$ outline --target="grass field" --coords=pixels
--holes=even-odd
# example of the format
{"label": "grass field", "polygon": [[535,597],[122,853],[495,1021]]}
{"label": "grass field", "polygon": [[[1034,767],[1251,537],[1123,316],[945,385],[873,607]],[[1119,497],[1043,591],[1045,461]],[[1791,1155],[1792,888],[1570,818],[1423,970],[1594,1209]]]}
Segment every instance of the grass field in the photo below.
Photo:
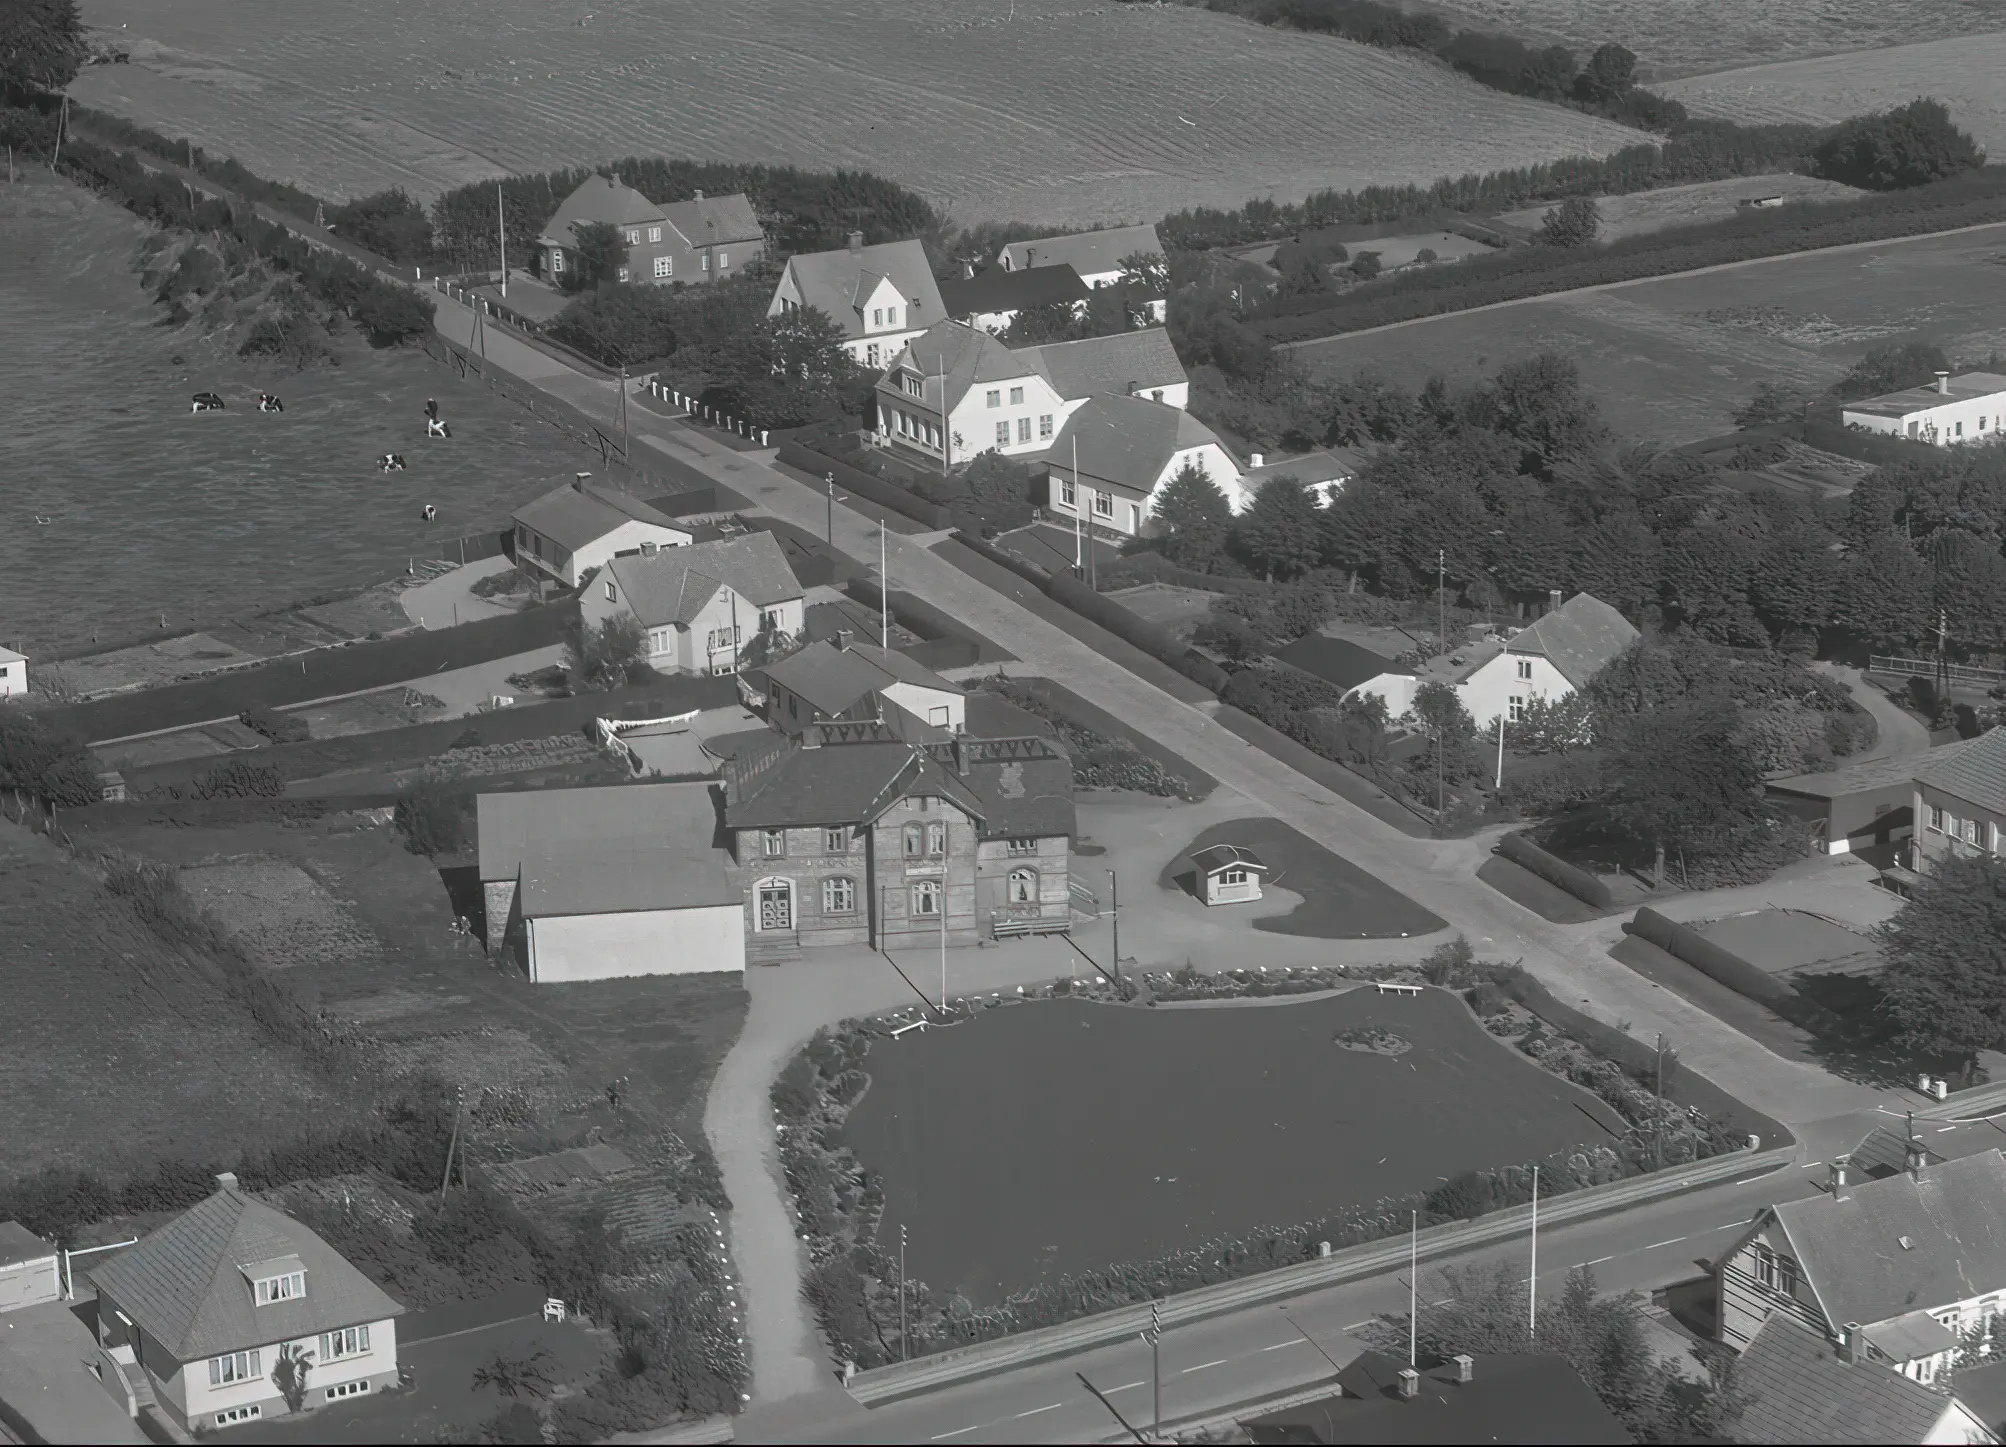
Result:
{"label": "grass field", "polygon": [[[962,1027],[874,1043],[866,1064],[872,1083],[846,1124],[843,1137],[887,1193],[881,1243],[910,1228],[909,1268],[913,1276],[981,1303],[1066,1273],[1155,1256],[1226,1234],[1310,1220],[1325,1212],[1429,1188],[1460,1171],[1522,1163],[1584,1142],[1606,1141],[1619,1123],[1604,1104],[1540,1069],[1485,1033],[1457,998],[1432,989],[1405,1001],[1364,990],[1270,1007],[1140,1010],[1061,1000],[988,1011]],[[1337,1031],[1378,1024],[1412,1042],[1399,1058],[1340,1049]]]}
{"label": "grass field", "polygon": [[[1660,88],[1696,114],[1750,122],[1797,121],[1828,124],[1858,113],[1905,104],[1921,94],[1944,101],[1957,125],[1971,131],[1981,145],[1996,157],[2006,157],[2006,88],[1998,80],[2006,61],[2006,33],[1987,33],[1855,53],[1756,65],[1683,79]],[[1971,13],[1966,7],[1886,6],[1888,19],[1905,26],[1935,14]],[[2006,31],[2006,6],[1996,3],[1986,6],[1991,28]]]}
{"label": "grass field", "polygon": [[[1821,178],[1791,174],[1774,174],[1741,177],[1597,198],[1601,224],[1599,236],[1605,242],[1680,226],[1727,219],[1737,214],[1739,200],[1779,195],[1791,200],[1840,201],[1865,194],[1855,188]],[[1550,206],[1541,205],[1492,217],[1487,224],[1529,236],[1537,233]]]}
{"label": "grass field", "polygon": [[646,153],[870,169],[913,186],[962,219],[1014,218],[1055,223],[1149,219],[1188,205],[1238,205],[1252,195],[1298,198],[1313,189],[1415,181],[1621,148],[1635,133],[1570,111],[1485,90],[1426,58],[1262,27],[1196,9],[1051,0],[897,0],[859,9],[759,0],[724,6],[661,5],[645,0],[356,0],[276,25],[262,0],[88,0],[85,19],[125,31],[133,63],[90,69],[73,87],[77,99],[235,154],[254,170],[339,197],[399,184],[422,197],[481,176]]}
{"label": "grass field", "polygon": [[1751,62],[1861,50],[2006,28],[2006,5],[1999,0],[1966,0],[1957,4],[1894,6],[1870,0],[1822,0],[1819,4],[1757,5],[1747,0],[1455,0],[1438,7],[1470,17],[1481,26],[1524,36],[1557,39],[1572,46],[1582,58],[1604,42],[1617,41],[1635,52],[1642,67],[1657,74],[1718,70]]}
{"label": "grass field", "polygon": [[[1259,817],[1222,822],[1208,827],[1165,865],[1158,878],[1159,887],[1182,891],[1197,898],[1201,887],[1190,855],[1220,843],[1252,849],[1270,869],[1264,884],[1300,895],[1304,901],[1288,914],[1254,919],[1253,927],[1267,932],[1323,939],[1387,939],[1429,934],[1446,927],[1443,921],[1362,869],[1276,819]],[[1218,906],[1220,913],[1264,914],[1260,906]]]}
{"label": "grass field", "polygon": [[2006,226],[1963,234],[1802,255],[1716,271],[1430,319],[1306,346],[1296,355],[1324,375],[1347,375],[1370,367],[1402,387],[1417,388],[1435,373],[1462,384],[1491,374],[1508,361],[1546,350],[1574,361],[1603,416],[1623,437],[1675,444],[1731,431],[1731,415],[1764,379],[1815,391],[1834,381],[1870,347],[1912,335],[1935,341],[1954,357],[1982,359],[2006,343]]}

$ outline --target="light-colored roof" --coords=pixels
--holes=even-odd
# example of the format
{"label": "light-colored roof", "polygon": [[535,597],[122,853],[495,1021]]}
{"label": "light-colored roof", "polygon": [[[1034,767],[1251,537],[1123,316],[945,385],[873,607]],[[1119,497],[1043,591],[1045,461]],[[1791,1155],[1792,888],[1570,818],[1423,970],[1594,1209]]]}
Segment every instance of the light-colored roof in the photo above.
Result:
{"label": "light-colored roof", "polygon": [[1733,1441],[1752,1444],[1921,1444],[1951,1407],[1951,1400],[1879,1363],[1843,1361],[1835,1344],[1778,1312],[1771,1314],[1736,1362],[1735,1386],[1745,1405],[1732,1431]]}
{"label": "light-colored roof", "polygon": [[668,203],[660,208],[665,219],[695,247],[763,240],[764,234],[748,197],[740,192],[722,196],[706,196]]}
{"label": "light-colored roof", "polygon": [[1616,609],[1586,593],[1579,593],[1562,605],[1511,637],[1506,646],[1508,653],[1544,655],[1576,689],[1584,687],[1604,668],[1634,644],[1641,635]]}
{"label": "light-colored roof", "polygon": [[1849,1186],[1842,1197],[1820,1196],[1772,1207],[1808,1282],[1834,1325],[1868,1324],[2006,1289],[2006,1156],[1996,1149],[1923,1167],[1918,1178],[1905,1173]]}
{"label": "light-colored roof", "polygon": [[661,222],[664,210],[636,190],[611,177],[595,175],[580,184],[561,204],[544,227],[538,239],[543,244],[554,243],[568,248],[577,246],[576,225],[598,223],[622,227]]}
{"label": "light-colored roof", "polygon": [[0,1266],[11,1266],[50,1259],[57,1254],[57,1247],[37,1236],[15,1221],[0,1222]]}
{"label": "light-colored roof", "polygon": [[[227,1186],[89,1273],[93,1283],[177,1361],[187,1363],[227,1352],[303,1338],[340,1327],[379,1321],[403,1313],[401,1307],[310,1229],[271,1207]],[[296,1256],[306,1272],[305,1297],[258,1306],[243,1267]]]}
{"label": "light-colored roof", "polygon": [[[100,1360],[98,1344],[67,1302],[48,1301],[0,1314],[0,1400],[10,1408],[29,1429],[26,1440],[58,1443],[125,1444],[147,1447],[151,1440],[91,1370]],[[0,1435],[9,1442],[22,1439],[0,1427]]]}
{"label": "light-colored roof", "polygon": [[1152,490],[1177,452],[1219,442],[1215,433],[1183,409],[1137,397],[1110,395],[1094,397],[1072,413],[1045,455],[1055,472],[1062,476],[1071,475],[1077,443],[1077,469],[1082,476],[1144,494]]}
{"label": "light-colored roof", "polygon": [[[941,321],[911,341],[877,385],[887,394],[938,412],[942,408],[942,382],[946,389],[946,409],[951,412],[973,387],[992,383],[1023,380],[1039,373],[1031,363],[988,333],[960,321]],[[901,372],[917,373],[922,379],[922,393],[915,399],[899,379]]]}
{"label": "light-colored roof", "polygon": [[1941,757],[1942,750],[1932,750],[1915,774],[1916,782],[1941,790],[1959,799],[1996,812],[2006,812],[2006,728],[1996,728],[1977,738],[1966,742],[1948,757]]}
{"label": "light-colored roof", "polygon": [[631,494],[584,479],[556,487],[518,509],[512,519],[574,552],[630,521],[639,521],[676,532],[685,539],[691,535],[666,516]]}
{"label": "light-colored roof", "polygon": [[1886,1322],[1863,1328],[1863,1334],[1870,1343],[1895,1362],[1906,1362],[1955,1349],[1959,1344],[1959,1335],[1925,1312],[1918,1310]]}
{"label": "light-colored roof", "polygon": [[0,663],[9,663],[19,661],[23,662],[28,661],[28,656],[24,654],[0,645]]}
{"label": "light-colored roof", "polygon": [[1165,329],[1160,326],[1104,336],[1018,349],[1017,356],[1042,375],[1063,398],[1074,400],[1108,394],[1125,395],[1188,383],[1188,376]]}
{"label": "light-colored roof", "polygon": [[950,316],[965,319],[975,314],[1012,313],[1025,308],[1056,303],[1077,304],[1088,300],[1092,293],[1071,265],[1063,264],[1011,271],[995,265],[969,278],[953,278],[939,284],[944,303]]}
{"label": "light-colored roof", "polygon": [[1231,867],[1240,867],[1265,872],[1269,868],[1252,849],[1226,844],[1219,844],[1194,852],[1191,857],[1204,873],[1209,874]]}
{"label": "light-colored roof", "polygon": [[[662,550],[654,554],[616,558],[607,567],[625,601],[644,627],[689,623],[722,586],[731,589],[756,608],[803,597],[803,590],[788,564],[783,550],[770,531],[762,531]],[[757,619],[748,618],[740,625],[749,630],[756,628]]]}
{"label": "light-colored roof", "polygon": [[1916,387],[1842,404],[1842,411],[1893,417],[1900,417],[1959,402],[2006,394],[2006,375],[1975,371],[1952,376],[1948,379],[1946,392],[1939,392],[1934,385]]}
{"label": "light-colored roof", "polygon": [[997,262],[1013,270],[1067,264],[1083,277],[1117,271],[1124,257],[1138,253],[1163,256],[1163,245],[1154,225],[1139,225],[1016,241],[1003,246]]}
{"label": "light-colored roof", "polygon": [[477,798],[477,834],[481,879],[491,881],[515,879],[529,859],[576,851],[644,852],[653,849],[707,849],[714,843],[717,827],[716,809],[710,785],[696,781],[486,793]]}
{"label": "light-colored roof", "polygon": [[741,904],[742,898],[732,858],[703,839],[665,839],[663,848],[636,848],[594,844],[526,857],[522,865],[520,906],[524,918],[542,918]]}
{"label": "light-colored roof", "polygon": [[889,278],[904,299],[912,325],[926,327],[947,316],[921,242],[913,239],[848,249],[795,255],[787,262],[803,306],[821,310],[851,339],[866,335],[866,316],[860,309],[870,293],[863,285],[864,276]]}
{"label": "light-colored roof", "polygon": [[1922,755],[1891,756],[1847,765],[1828,771],[1790,776],[1769,781],[1767,787],[1772,790],[1819,798],[1838,798],[1896,785],[1906,790],[1914,783],[1920,770],[1932,769],[1953,759],[1979,740],[1957,740],[1932,748]]}

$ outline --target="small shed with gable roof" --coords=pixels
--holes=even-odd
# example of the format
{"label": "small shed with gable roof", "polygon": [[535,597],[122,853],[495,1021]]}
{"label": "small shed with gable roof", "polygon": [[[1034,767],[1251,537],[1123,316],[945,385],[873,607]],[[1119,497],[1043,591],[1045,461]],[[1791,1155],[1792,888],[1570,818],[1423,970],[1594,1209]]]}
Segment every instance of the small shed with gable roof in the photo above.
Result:
{"label": "small shed with gable roof", "polygon": [[1252,849],[1221,843],[1198,851],[1191,856],[1198,869],[1199,896],[1208,907],[1256,901],[1262,898],[1262,881],[1269,868]]}

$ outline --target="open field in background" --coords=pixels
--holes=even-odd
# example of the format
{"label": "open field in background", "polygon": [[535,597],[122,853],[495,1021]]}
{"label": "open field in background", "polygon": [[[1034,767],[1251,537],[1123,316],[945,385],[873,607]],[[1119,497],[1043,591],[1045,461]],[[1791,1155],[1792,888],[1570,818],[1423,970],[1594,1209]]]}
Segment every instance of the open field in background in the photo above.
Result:
{"label": "open field in background", "polygon": [[1673,444],[1731,431],[1731,415],[1765,379],[1816,391],[1835,380],[1870,347],[1912,335],[1935,341],[1954,357],[1983,358],[2006,342],[2006,225],[1958,235],[1798,257],[1435,318],[1313,344],[1296,352],[1304,363],[1323,375],[1347,375],[1369,367],[1409,390],[1439,373],[1455,384],[1475,381],[1515,358],[1552,350],[1574,361],[1603,418],[1625,437]]}
{"label": "open field in background", "polygon": [[[1667,83],[1659,89],[1694,113],[1752,123],[1787,121],[1830,123],[1858,113],[1904,104],[1922,94],[1945,103],[1955,123],[1968,130],[1992,156],[2006,161],[2006,87],[1999,80],[2006,63],[2006,33],[1990,33],[1818,58],[1752,66]],[[1937,6],[1885,6],[1891,24],[1925,23]],[[1996,27],[2006,31],[2006,5],[1990,7]],[[1953,14],[1964,7],[1940,7]]]}
{"label": "open field in background", "polygon": [[[1866,194],[1856,188],[1820,178],[1786,173],[1739,177],[1596,199],[1601,220],[1600,239],[1606,242],[1680,226],[1728,219],[1738,214],[1740,200],[1780,195],[1791,201],[1828,201],[1850,199]],[[1531,236],[1537,232],[1550,205],[1541,205],[1488,218],[1485,224]]]}
{"label": "open field in background", "polygon": [[[408,554],[504,522],[512,507],[598,459],[540,420],[413,350],[377,351],[346,337],[340,366],[296,374],[236,358],[228,346],[190,329],[166,330],[130,262],[146,229],[123,210],[39,171],[0,189],[0,314],[23,345],[0,347],[0,389],[9,398],[9,465],[0,498],[0,638],[33,654],[151,632],[163,611],[172,624],[239,614],[401,572]],[[444,442],[423,437],[423,402],[436,396],[455,434]],[[189,414],[191,392],[218,390],[230,403],[225,413]],[[391,449],[407,455],[408,471],[384,475],[373,461]],[[284,414],[258,413],[259,390],[281,394]],[[419,516],[426,502],[438,508],[432,523]]]}
{"label": "open field in background", "polygon": [[398,184],[423,197],[484,176],[644,153],[869,169],[915,187],[962,221],[1004,217],[1058,223],[1145,220],[1191,205],[1236,206],[1256,194],[1296,199],[1317,188],[1393,184],[1619,149],[1637,136],[1621,126],[1482,88],[1428,58],[1262,27],[1193,8],[1052,0],[888,0],[870,7],[814,6],[767,0],[712,7],[637,0],[349,0],[276,25],[262,0],[87,0],[86,21],[126,29],[132,64],[91,68],[72,87],[77,99],[235,155],[256,172],[340,197]]}
{"label": "open field in background", "polygon": [[1754,62],[1891,46],[2006,28],[2006,4],[1999,0],[1962,0],[1930,5],[1890,5],[1877,0],[1822,0],[1816,4],[1758,4],[1751,0],[1446,0],[1429,8],[1467,17],[1479,27],[1567,43],[1583,58],[1604,42],[1618,42],[1637,54],[1641,68],[1657,74],[1711,71]]}

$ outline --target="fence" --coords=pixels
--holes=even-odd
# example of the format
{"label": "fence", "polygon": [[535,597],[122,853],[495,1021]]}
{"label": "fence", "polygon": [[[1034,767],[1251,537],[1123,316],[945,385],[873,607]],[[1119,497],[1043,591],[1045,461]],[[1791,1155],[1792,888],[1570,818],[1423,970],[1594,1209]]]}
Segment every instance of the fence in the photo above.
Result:
{"label": "fence", "polygon": [[683,408],[691,418],[731,431],[748,440],[757,440],[760,446],[768,446],[769,430],[756,428],[749,422],[733,418],[689,395],[683,394],[651,377],[647,383],[650,396]]}
{"label": "fence", "polygon": [[1941,671],[1953,683],[1963,683],[1989,688],[2006,682],[2006,671],[1920,659],[1872,656],[1870,660],[1870,671],[1902,676],[1933,678]]}
{"label": "fence", "polygon": [[457,278],[435,277],[433,284],[435,289],[466,306],[477,309],[487,318],[499,321],[531,336],[536,336],[544,330],[543,324],[534,320],[496,300],[479,295]]}

